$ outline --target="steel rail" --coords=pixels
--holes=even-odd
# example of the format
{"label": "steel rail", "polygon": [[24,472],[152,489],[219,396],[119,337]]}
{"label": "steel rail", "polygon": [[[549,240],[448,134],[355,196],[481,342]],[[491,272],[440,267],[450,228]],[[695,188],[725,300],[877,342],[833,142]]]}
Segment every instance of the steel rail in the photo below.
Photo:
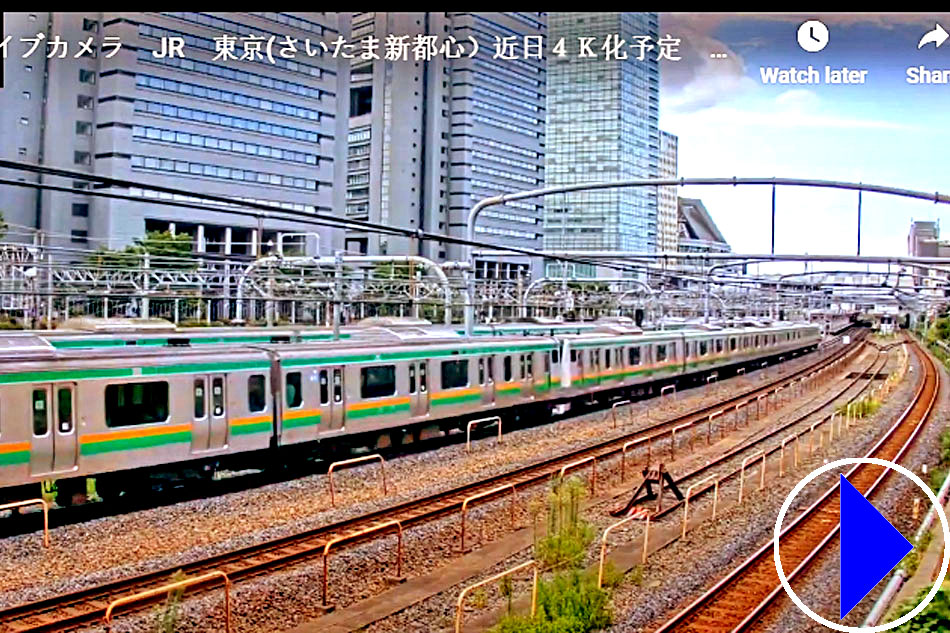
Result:
{"label": "steel rail", "polygon": [[[668,633],[672,631],[745,631],[758,621],[782,591],[777,576],[773,559],[773,539],[766,544],[721,579],[705,593],[657,629],[657,633]],[[835,483],[822,496],[787,525],[781,532],[783,568],[793,570],[788,575],[789,582],[797,579],[833,539],[839,529],[837,496],[839,484]],[[932,412],[939,388],[939,375],[930,357],[915,343],[914,348],[925,370],[911,402],[881,439],[866,454],[898,462],[910,447]],[[850,469],[846,476],[853,485],[867,497],[874,492],[889,473],[886,469],[875,465],[861,464]]]}

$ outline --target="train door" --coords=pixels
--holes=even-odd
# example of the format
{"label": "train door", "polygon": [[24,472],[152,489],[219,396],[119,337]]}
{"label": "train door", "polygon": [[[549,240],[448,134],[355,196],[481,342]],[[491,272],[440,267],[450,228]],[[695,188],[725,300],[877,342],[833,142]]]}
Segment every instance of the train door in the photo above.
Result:
{"label": "train door", "polygon": [[482,387],[482,404],[493,404],[495,401],[495,391],[494,370],[495,356],[479,357],[478,366],[479,383]]}
{"label": "train door", "polygon": [[32,421],[33,431],[31,441],[31,474],[38,475],[71,471],[76,469],[78,464],[78,441],[76,429],[75,401],[75,383],[58,383],[35,386],[31,393]]}
{"label": "train door", "polygon": [[520,367],[520,375],[522,386],[522,395],[531,397],[534,392],[533,384],[534,366],[534,353],[521,354]]}
{"label": "train door", "polygon": [[344,372],[342,366],[321,368],[318,375],[320,405],[322,409],[322,418],[327,422],[323,430],[330,431],[342,430],[345,425],[345,397]]}
{"label": "train door", "polygon": [[409,381],[409,390],[411,401],[411,415],[416,416],[422,416],[428,414],[430,409],[430,397],[428,381],[427,361],[414,361],[409,363],[408,367]]}
{"label": "train door", "polygon": [[227,392],[226,376],[222,374],[205,376],[196,376],[193,381],[193,397],[192,452],[199,452],[222,449],[227,446],[228,435]]}

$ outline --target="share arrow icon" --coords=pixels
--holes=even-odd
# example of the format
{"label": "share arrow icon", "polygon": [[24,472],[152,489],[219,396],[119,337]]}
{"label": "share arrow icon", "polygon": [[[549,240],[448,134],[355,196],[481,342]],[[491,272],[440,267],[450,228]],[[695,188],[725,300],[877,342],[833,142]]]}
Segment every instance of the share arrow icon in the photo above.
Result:
{"label": "share arrow icon", "polygon": [[950,36],[946,30],[937,22],[934,29],[924,34],[919,41],[917,48],[919,49],[930,42],[934,43],[936,48],[939,48]]}

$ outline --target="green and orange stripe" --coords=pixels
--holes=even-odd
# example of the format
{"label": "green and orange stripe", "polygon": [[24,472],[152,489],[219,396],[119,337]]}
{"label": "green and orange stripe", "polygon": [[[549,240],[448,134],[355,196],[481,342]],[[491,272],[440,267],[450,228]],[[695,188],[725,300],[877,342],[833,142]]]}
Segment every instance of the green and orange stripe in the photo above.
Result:
{"label": "green and orange stripe", "polygon": [[85,455],[94,455],[109,452],[152,448],[169,444],[184,443],[190,443],[192,439],[191,424],[181,424],[114,431],[84,435],[80,439],[80,454]]}

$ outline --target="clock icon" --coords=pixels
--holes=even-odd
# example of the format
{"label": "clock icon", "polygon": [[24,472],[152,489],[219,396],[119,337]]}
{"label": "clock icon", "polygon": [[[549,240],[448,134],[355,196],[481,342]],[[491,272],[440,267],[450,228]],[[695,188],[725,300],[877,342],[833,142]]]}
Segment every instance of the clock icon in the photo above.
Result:
{"label": "clock icon", "polygon": [[829,31],[826,25],[817,20],[810,20],[801,24],[797,32],[797,40],[802,49],[808,52],[814,53],[823,50],[829,42]]}

